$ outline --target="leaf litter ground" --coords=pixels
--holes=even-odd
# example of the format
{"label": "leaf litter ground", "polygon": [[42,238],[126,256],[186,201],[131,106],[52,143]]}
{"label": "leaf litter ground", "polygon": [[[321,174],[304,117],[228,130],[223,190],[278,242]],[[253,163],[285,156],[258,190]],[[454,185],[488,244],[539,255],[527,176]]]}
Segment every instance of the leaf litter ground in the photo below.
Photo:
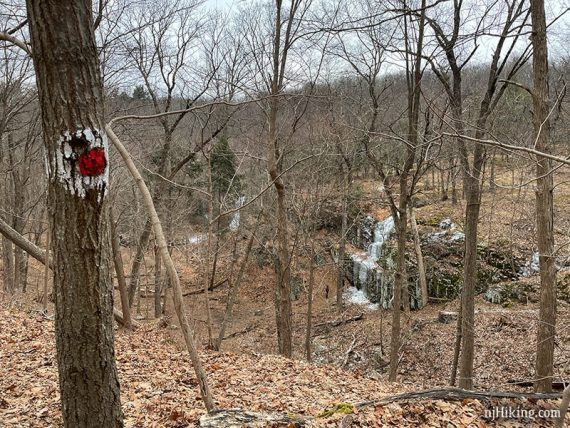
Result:
{"label": "leaf litter ground", "polygon": [[[555,409],[558,401],[481,402],[477,400],[450,401],[434,400],[413,401],[361,407],[339,406],[341,402],[355,404],[374,400],[411,390],[412,385],[383,382],[367,378],[355,372],[324,364],[315,365],[271,355],[220,353],[202,351],[202,358],[219,408],[238,408],[262,412],[276,412],[310,419],[309,426],[416,427],[551,426],[552,419],[491,421],[485,418],[485,410],[493,406],[515,406],[526,409]],[[179,350],[169,334],[155,324],[147,323],[133,333],[116,330],[116,353],[122,392],[122,401],[127,427],[176,427],[197,426],[199,417],[204,414],[194,374],[187,355]],[[56,427],[61,426],[53,322],[37,311],[11,307],[0,310],[0,427]],[[329,417],[313,418],[335,407],[345,409],[338,412],[328,412]]]}

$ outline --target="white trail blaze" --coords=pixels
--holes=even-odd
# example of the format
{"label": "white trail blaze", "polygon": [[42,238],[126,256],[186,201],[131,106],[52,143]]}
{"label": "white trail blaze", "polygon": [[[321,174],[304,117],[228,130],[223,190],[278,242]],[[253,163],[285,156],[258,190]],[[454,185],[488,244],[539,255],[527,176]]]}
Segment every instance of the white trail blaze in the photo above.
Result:
{"label": "white trail blaze", "polygon": [[[55,151],[55,157],[48,164],[48,171],[50,180],[59,180],[72,195],[84,198],[88,190],[95,189],[98,193],[98,199],[100,202],[107,192],[109,177],[109,148],[107,136],[105,132],[97,129],[85,128],[72,132],[68,131],[64,131],[57,141]],[[96,148],[104,150],[106,165],[103,173],[96,176],[85,176],[81,174],[78,165],[79,157],[81,151],[88,151]],[[81,141],[86,145],[80,149],[73,147],[73,141]]]}

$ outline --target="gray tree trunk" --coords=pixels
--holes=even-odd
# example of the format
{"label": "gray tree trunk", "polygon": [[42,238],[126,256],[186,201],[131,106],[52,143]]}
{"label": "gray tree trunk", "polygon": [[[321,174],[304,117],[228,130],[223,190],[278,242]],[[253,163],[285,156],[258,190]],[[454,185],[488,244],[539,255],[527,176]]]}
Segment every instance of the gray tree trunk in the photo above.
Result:
{"label": "gray tree trunk", "polygon": [[162,304],[161,300],[162,288],[162,274],[161,259],[159,247],[156,244],[154,247],[154,318],[160,318],[162,314]]}
{"label": "gray tree trunk", "polygon": [[140,237],[137,243],[136,250],[131,269],[128,293],[129,303],[132,307],[136,293],[139,288],[140,278],[140,271],[144,257],[145,252],[150,238],[152,227],[150,219],[147,219]]}
{"label": "gray tree trunk", "polygon": [[421,294],[421,306],[423,307],[427,306],[428,302],[428,292],[426,275],[423,257],[418,229],[414,209],[410,204],[409,209],[410,223],[414,239],[414,243],[417,261],[417,265],[419,277],[419,281]]}
{"label": "gray tree trunk", "polygon": [[110,217],[111,231],[111,238],[114,266],[119,290],[122,312],[123,324],[126,329],[132,329],[132,325],[130,308],[128,300],[128,296],[126,280],[124,273],[124,269],[120,246],[119,236],[116,229],[116,220],[113,214],[113,210],[111,209]]}
{"label": "gray tree trunk", "polygon": [[232,320],[233,311],[233,307],[237,298],[242,279],[244,275],[248,260],[251,252],[252,246],[255,236],[255,232],[252,232],[248,241],[244,257],[239,269],[236,279],[230,288],[223,320],[221,324],[217,340],[214,342],[213,346],[214,350],[219,351],[221,348],[222,342],[225,336],[225,332]]}
{"label": "gray tree trunk", "polygon": [[13,246],[11,241],[4,237],[3,236],[2,240],[3,278],[2,276],[4,289],[7,294],[11,294],[15,292],[14,275],[14,255]]}
{"label": "gray tree trunk", "polygon": [[351,179],[350,172],[345,172],[343,167],[343,185],[341,233],[338,256],[337,268],[336,297],[337,312],[341,313],[343,308],[343,297],[345,273],[345,269],[344,262],[345,258],[346,240],[348,225],[348,206],[349,188]]}

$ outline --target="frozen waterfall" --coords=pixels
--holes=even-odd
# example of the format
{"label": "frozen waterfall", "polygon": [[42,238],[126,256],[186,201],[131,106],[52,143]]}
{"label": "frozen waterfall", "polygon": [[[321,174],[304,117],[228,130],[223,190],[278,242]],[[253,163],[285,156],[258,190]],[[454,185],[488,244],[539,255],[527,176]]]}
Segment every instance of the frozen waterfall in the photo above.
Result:
{"label": "frozen waterfall", "polygon": [[244,205],[246,201],[246,197],[244,196],[240,196],[237,200],[235,204],[235,208],[239,209],[235,212],[229,225],[229,227],[231,231],[235,231],[239,228],[240,224],[240,208]]}
{"label": "frozen waterfall", "polygon": [[376,221],[372,218],[368,217],[362,222],[361,229],[361,236],[370,241],[363,244],[367,251],[351,254],[352,266],[352,283],[358,290],[362,290],[365,296],[372,302],[377,302],[387,309],[391,304],[391,300],[393,284],[392,274],[387,271],[377,263],[382,259],[383,265],[393,265],[391,258],[384,255],[385,244],[389,240],[395,229],[394,219],[391,216],[382,221]]}

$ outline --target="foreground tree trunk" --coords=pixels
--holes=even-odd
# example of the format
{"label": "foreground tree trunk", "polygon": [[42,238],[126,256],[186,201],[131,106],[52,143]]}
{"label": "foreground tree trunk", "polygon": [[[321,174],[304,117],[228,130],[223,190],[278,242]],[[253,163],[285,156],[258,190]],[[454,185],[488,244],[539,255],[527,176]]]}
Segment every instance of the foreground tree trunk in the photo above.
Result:
{"label": "foreground tree trunk", "polygon": [[463,285],[461,300],[462,309],[461,326],[461,351],[459,365],[459,387],[465,389],[472,389],[474,372],[474,349],[475,333],[474,329],[475,319],[475,293],[477,282],[477,238],[480,207],[479,203],[480,191],[479,179],[475,172],[476,168],[468,169],[468,162],[463,162],[463,185],[466,197],[465,243]]}
{"label": "foreground tree trunk", "polygon": [[[463,195],[466,201],[465,212],[465,248],[461,315],[458,319],[458,334],[456,338],[452,375],[452,383],[455,379],[456,367],[459,366],[459,388],[471,389],[473,385],[474,370],[475,308],[474,300],[477,282],[477,250],[478,226],[482,189],[480,181],[486,157],[484,146],[476,145],[471,156],[469,147],[463,136],[465,132],[463,110],[462,71],[467,62],[460,64],[455,51],[462,26],[461,18],[462,2],[454,2],[454,11],[453,30],[450,36],[446,35],[440,26],[430,20],[430,24],[435,32],[446,55],[452,77],[452,83],[439,69],[434,71],[447,92],[451,107],[453,129],[457,132],[457,148],[463,176]],[[488,119],[506,90],[506,83],[498,87],[499,77],[505,72],[508,58],[524,27],[519,21],[526,21],[525,2],[513,0],[506,3],[508,11],[492,57],[487,80],[487,85],[479,106],[475,138],[482,139],[486,132]],[[507,80],[513,77],[524,63],[524,56],[513,61],[505,75]],[[459,348],[461,349],[460,362],[457,361]]]}
{"label": "foreground tree trunk", "polygon": [[[315,240],[311,238],[310,252],[309,279],[307,293],[308,304],[307,305],[307,322],[305,340],[305,349],[307,362],[312,362],[312,349],[311,345],[312,339],[312,328],[313,306],[313,301],[314,281],[316,252],[315,251]],[[314,234],[314,227],[312,231]]]}
{"label": "foreground tree trunk", "polygon": [[[553,212],[553,188],[552,161],[541,156],[537,159],[536,172],[537,180],[536,203],[536,210],[541,288],[539,323],[537,338],[537,350],[535,391],[540,392],[550,392],[552,388],[553,362],[554,358],[556,315],[556,271],[554,255]],[[545,12],[543,0],[531,0],[533,63],[534,85],[533,94],[533,107],[534,115],[533,120],[535,135],[535,149],[544,153],[550,153],[549,140],[550,133],[549,110],[548,59]]]}
{"label": "foreground tree trunk", "polygon": [[57,357],[63,418],[65,427],[123,427],[118,380],[114,356],[113,327],[113,303],[108,226],[109,220],[107,203],[108,183],[108,145],[104,127],[101,80],[92,19],[91,1],[62,2],[55,0],[27,0],[27,11],[42,118],[43,134],[47,157],[49,180],[49,208],[54,262],[55,322]]}
{"label": "foreground tree trunk", "polygon": [[[407,277],[407,273],[405,264],[406,242],[406,230],[407,214],[404,206],[404,210],[400,212],[401,217],[395,219],[396,223],[397,237],[397,265],[394,284],[394,293],[392,309],[392,321],[390,355],[389,380],[395,382],[397,378],[397,370],[398,368],[401,343],[401,312],[403,288],[408,286]],[[409,297],[407,303],[409,304]]]}

